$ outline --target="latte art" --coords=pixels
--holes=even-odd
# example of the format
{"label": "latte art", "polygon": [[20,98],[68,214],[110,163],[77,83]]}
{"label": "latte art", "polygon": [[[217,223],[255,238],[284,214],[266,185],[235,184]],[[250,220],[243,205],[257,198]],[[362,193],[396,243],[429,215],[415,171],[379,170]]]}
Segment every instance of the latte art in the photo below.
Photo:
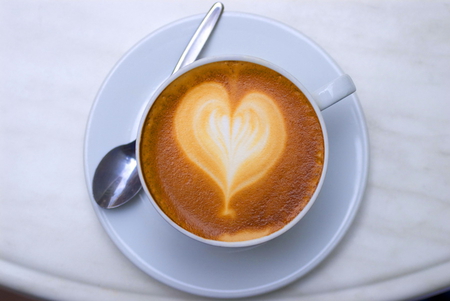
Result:
{"label": "latte art", "polygon": [[208,82],[195,87],[182,99],[174,120],[177,140],[187,157],[213,179],[223,192],[224,202],[222,214],[234,216],[234,210],[230,208],[230,201],[233,195],[240,190],[256,182],[267,173],[276,162],[285,148],[286,133],[282,115],[278,107],[270,97],[260,92],[251,92],[245,95],[236,108],[232,108],[227,90],[220,83]]}
{"label": "latte art", "polygon": [[316,190],[322,174],[324,163],[324,137],[320,122],[314,108],[299,88],[283,75],[262,65],[243,61],[219,61],[195,67],[173,80],[160,92],[144,120],[139,141],[139,164],[144,186],[162,213],[181,228],[200,237],[217,241],[245,241],[267,236],[283,228],[296,218],[308,204]]}

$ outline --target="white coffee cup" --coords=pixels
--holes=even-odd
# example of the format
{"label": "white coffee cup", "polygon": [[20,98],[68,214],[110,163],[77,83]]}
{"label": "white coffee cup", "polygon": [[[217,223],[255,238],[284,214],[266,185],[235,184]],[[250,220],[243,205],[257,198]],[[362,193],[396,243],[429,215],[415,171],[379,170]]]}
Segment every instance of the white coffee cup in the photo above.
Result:
{"label": "white coffee cup", "polygon": [[[315,91],[310,92],[293,76],[279,66],[258,58],[239,55],[234,55],[230,56],[210,57],[201,59],[189,65],[184,67],[172,75],[158,88],[149,101],[142,118],[139,128],[137,143],[137,152],[139,175],[145,192],[156,210],[169,224],[182,233],[198,241],[211,245],[223,247],[247,247],[257,245],[268,241],[286,232],[301,220],[307,213],[314,203],[318,196],[322,186],[326,173],[328,162],[328,141],[326,127],[321,111],[325,109],[348,96],[356,91],[355,86],[351,78],[347,75],[342,75],[330,82]],[[299,214],[282,228],[277,231],[262,237],[245,241],[239,241],[231,242],[208,239],[206,239],[188,231],[177,224],[169,218],[159,206],[153,198],[145,182],[141,166],[140,146],[143,127],[147,116],[154,102],[162,91],[174,80],[193,69],[203,65],[220,61],[244,61],[258,64],[269,68],[279,73],[288,79],[298,87],[308,99],[319,119],[322,130],[324,141],[324,160],[322,172],[319,182],[314,193],[305,207]]]}

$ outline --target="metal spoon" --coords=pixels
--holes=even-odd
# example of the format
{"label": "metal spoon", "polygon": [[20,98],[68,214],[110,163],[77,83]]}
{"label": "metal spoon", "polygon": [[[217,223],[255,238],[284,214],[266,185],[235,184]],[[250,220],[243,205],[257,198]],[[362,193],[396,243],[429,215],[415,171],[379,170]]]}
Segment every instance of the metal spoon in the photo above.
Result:
{"label": "metal spoon", "polygon": [[[142,186],[139,179],[136,156],[136,140],[128,144],[119,146],[113,149],[104,156],[97,168],[94,175],[92,188],[94,198],[100,207],[108,209],[115,208],[126,203],[134,197],[140,190]],[[222,3],[218,2],[214,4],[206,15],[185,49],[172,73],[174,73],[183,67],[195,61],[218,21],[223,11],[224,7]]]}

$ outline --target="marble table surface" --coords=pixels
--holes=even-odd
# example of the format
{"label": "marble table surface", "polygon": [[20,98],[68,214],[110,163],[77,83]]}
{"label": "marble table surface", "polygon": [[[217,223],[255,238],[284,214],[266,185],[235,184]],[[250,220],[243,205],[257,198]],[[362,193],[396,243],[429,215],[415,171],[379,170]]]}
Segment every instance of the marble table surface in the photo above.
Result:
{"label": "marble table surface", "polygon": [[[83,146],[88,116],[97,92],[108,73],[124,53],[149,33],[169,23],[188,16],[204,13],[212,3],[198,0],[135,1],[24,1],[2,0],[0,4],[0,227],[0,285],[46,299],[63,300],[199,300],[196,296],[173,289],[148,276],[130,262],[111,241],[95,215],[86,188],[83,165]],[[323,47],[354,80],[366,119],[370,140],[370,167],[366,191],[356,218],[342,241],[321,264],[305,276],[281,289],[256,298],[260,300],[409,300],[450,287],[450,1],[306,1],[224,0],[226,10],[252,13],[280,21],[300,31]]]}

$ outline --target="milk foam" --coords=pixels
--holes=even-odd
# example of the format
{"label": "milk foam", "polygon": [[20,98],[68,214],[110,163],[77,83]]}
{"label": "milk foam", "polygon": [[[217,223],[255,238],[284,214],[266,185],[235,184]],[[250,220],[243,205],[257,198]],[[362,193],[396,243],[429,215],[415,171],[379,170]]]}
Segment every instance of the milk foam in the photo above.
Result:
{"label": "milk foam", "polygon": [[221,83],[207,82],[199,85],[186,94],[177,109],[174,122],[177,142],[188,158],[212,178],[222,190],[224,198],[224,205],[222,214],[232,216],[236,213],[230,206],[230,201],[234,194],[246,187],[255,183],[265,176],[283,152],[286,144],[286,131],[283,117],[280,110],[272,98],[262,92],[252,92],[245,95],[239,102],[237,106],[232,107],[229,93]]}

